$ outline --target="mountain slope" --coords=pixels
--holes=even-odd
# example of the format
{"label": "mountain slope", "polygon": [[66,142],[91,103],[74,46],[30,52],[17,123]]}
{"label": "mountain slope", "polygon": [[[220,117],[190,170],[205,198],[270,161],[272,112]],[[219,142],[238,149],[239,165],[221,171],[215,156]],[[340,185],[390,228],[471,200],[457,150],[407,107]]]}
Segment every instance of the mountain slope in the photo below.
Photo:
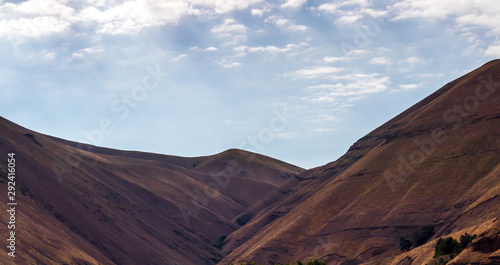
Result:
{"label": "mountain slope", "polygon": [[[0,117],[0,188],[7,191],[7,153],[16,152],[17,247],[15,260],[3,254],[0,259],[3,264],[215,264],[222,258],[221,264],[253,260],[266,264],[283,263],[315,256],[335,264],[405,264],[406,254],[399,251],[399,238],[409,236],[422,226],[434,226],[435,232],[430,242],[409,252],[420,262],[430,262],[433,243],[438,237],[450,234],[456,237],[465,231],[479,233],[479,238],[457,258],[456,264],[498,264],[498,218],[500,209],[500,60],[495,60],[450,83],[357,141],[343,157],[329,164],[305,171],[298,167],[264,156],[234,149],[211,156],[188,158],[139,152],[116,150],[72,142],[33,132]],[[8,211],[1,211],[0,233],[7,234]],[[227,235],[219,250],[212,244]],[[7,196],[0,196],[0,202],[7,203]]]}
{"label": "mountain slope", "polygon": [[[7,161],[7,153],[15,152],[17,172],[17,199],[19,206],[17,221],[17,256],[14,260],[3,254],[0,260],[4,264],[214,264],[225,254],[211,245],[221,236],[229,234],[237,229],[234,219],[248,207],[302,170],[297,167],[263,156],[239,150],[230,150],[219,155],[196,158],[185,158],[137,152],[120,151],[75,143],[36,133],[0,118],[0,152],[3,161]],[[0,188],[7,191],[7,165],[2,161]],[[6,235],[8,215],[7,211],[1,211],[1,233]],[[247,193],[236,193],[244,186]],[[0,200],[5,204],[7,199],[3,195]]]}
{"label": "mountain slope", "polygon": [[[410,235],[421,226],[435,226],[434,238],[480,224],[500,215],[500,101],[500,60],[495,60],[464,76],[449,83],[428,97],[356,142],[344,156],[337,161],[302,173],[298,177],[300,181],[286,191],[293,191],[263,207],[264,211],[228,239],[228,248],[234,251],[219,263],[228,264],[234,261],[248,261],[253,260],[267,264],[282,263],[315,255],[335,264],[358,264],[382,259],[399,253],[399,237]],[[279,217],[267,222],[263,222],[274,213],[281,213]]]}

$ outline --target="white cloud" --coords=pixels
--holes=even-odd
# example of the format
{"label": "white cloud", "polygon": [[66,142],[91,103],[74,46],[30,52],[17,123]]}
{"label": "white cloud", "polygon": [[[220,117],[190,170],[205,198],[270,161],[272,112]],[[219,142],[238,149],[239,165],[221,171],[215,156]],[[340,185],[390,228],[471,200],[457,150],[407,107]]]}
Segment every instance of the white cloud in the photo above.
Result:
{"label": "white cloud", "polygon": [[[203,7],[208,8],[219,14],[223,13],[227,13],[236,10],[243,10],[254,4],[263,2],[265,0],[185,0],[189,3],[193,5],[197,5]],[[162,0],[155,0],[160,1]],[[181,0],[176,0],[179,1]]]}
{"label": "white cloud", "polygon": [[178,23],[185,16],[217,13],[218,14],[226,13],[236,10],[243,10],[256,3],[263,2],[263,0],[136,0],[122,2],[118,1],[88,0],[81,3],[77,10],[68,5],[68,0],[28,0],[17,4],[0,2],[0,36],[14,36],[33,37],[62,32],[72,25],[81,24],[94,28],[95,32],[105,34],[128,34],[135,33],[146,27],[159,26]]}
{"label": "white cloud", "polygon": [[403,85],[399,85],[399,89],[400,88],[404,90],[410,90],[418,88],[420,86],[417,84],[401,84]]}
{"label": "white cloud", "polygon": [[181,54],[176,57],[171,60],[173,61],[178,61],[188,56],[186,55],[188,54]]}
{"label": "white cloud", "polygon": [[279,26],[283,26],[289,23],[290,23],[288,19],[280,18],[278,19],[276,19],[275,23]]}
{"label": "white cloud", "polygon": [[285,74],[285,76],[287,76],[293,79],[301,78],[308,79],[318,78],[328,76],[342,71],[346,69],[343,68],[331,67],[318,67],[314,68],[306,69],[302,69],[289,73]]}
{"label": "white cloud", "polygon": [[376,74],[371,75],[361,75],[357,80],[350,80],[347,82],[341,82],[333,84],[322,84],[308,87],[313,93],[311,97],[307,99],[314,103],[329,103],[335,101],[340,97],[347,97],[354,101],[355,100],[359,99],[360,96],[364,96],[368,94],[380,93],[386,90],[387,86],[390,82],[390,77],[381,77]]}
{"label": "white cloud", "polygon": [[249,52],[257,53],[260,52],[279,53],[289,51],[290,49],[288,45],[284,48],[279,48],[273,45],[274,46],[266,46],[250,47],[246,50]]}
{"label": "white cloud", "polygon": [[318,10],[332,13],[339,10],[339,8],[347,6],[352,6],[356,5],[361,6],[367,6],[368,4],[367,0],[346,0],[344,1],[335,1],[331,3],[329,3],[321,4],[318,8]]}
{"label": "white cloud", "polygon": [[102,11],[92,6],[84,8],[80,13],[80,17],[83,22],[98,22],[97,31],[106,34],[128,34],[137,32],[143,28],[153,26],[158,26],[177,23],[181,18],[187,15],[193,15],[200,14],[200,11],[194,8],[186,2],[180,1],[169,1],[167,2],[159,1],[136,0],[124,2],[119,5],[113,6]]}
{"label": "white cloud", "polygon": [[[473,25],[487,28],[491,28],[494,33],[500,33],[500,18],[497,13],[473,13],[471,14],[466,14],[461,16],[456,19],[456,22],[460,25]],[[500,12],[500,10],[496,11]]]}
{"label": "white cloud", "polygon": [[386,10],[377,10],[368,8],[364,8],[366,9],[363,9],[363,13],[364,13],[371,16],[375,18],[387,16],[389,12]]}
{"label": "white cloud", "polygon": [[64,5],[64,1],[48,0],[29,0],[17,4],[11,3],[0,3],[0,36],[6,36],[11,39],[16,37],[31,38],[37,38],[41,36],[56,33],[60,33],[68,29],[74,19],[74,9]]}
{"label": "white cloud", "polygon": [[323,58],[323,61],[327,63],[333,63],[343,61],[347,59],[344,57],[329,57],[327,56]]}
{"label": "white cloud", "polygon": [[[310,118],[310,121],[314,123],[320,123],[322,127],[324,124],[328,122],[332,122],[339,121],[339,118],[338,118],[330,113],[319,113]],[[310,101],[310,99],[306,97],[306,101]]]}
{"label": "white cloud", "polygon": [[241,63],[239,62],[231,62],[229,63],[225,63],[221,64],[223,66],[221,67],[229,68],[241,66]]}
{"label": "white cloud", "polygon": [[327,12],[332,13],[337,10],[338,6],[339,8],[338,4],[328,3],[324,4],[323,4],[318,7],[318,10]]}
{"label": "white cloud", "polygon": [[104,50],[100,47],[94,46],[95,47],[90,47],[82,49],[82,51],[83,51],[87,53],[94,53],[101,52]]}
{"label": "white cloud", "polygon": [[262,17],[265,11],[264,9],[251,9],[251,13],[253,16],[257,16]]}
{"label": "white cloud", "polygon": [[410,57],[405,60],[406,62],[411,64],[418,63],[422,61],[420,58],[416,57]]}
{"label": "white cloud", "polygon": [[214,47],[209,47],[204,50],[205,51],[218,51],[218,48]]}
{"label": "white cloud", "polygon": [[371,54],[372,52],[368,50],[360,49],[355,49],[357,50],[352,50],[347,53],[347,56],[352,57],[363,56],[361,55]]}
{"label": "white cloud", "polygon": [[314,132],[320,132],[318,133],[328,132],[332,132],[337,130],[334,128],[316,128],[318,129],[313,129]]}
{"label": "white cloud", "polygon": [[405,0],[393,5],[392,8],[398,15],[394,19],[418,18],[418,17],[438,19],[443,19],[452,15],[456,16],[471,13],[471,10],[474,10],[476,14],[497,14],[500,12],[500,8],[495,0],[468,1],[464,0],[460,1],[448,0],[435,1],[429,0]]}
{"label": "white cloud", "polygon": [[71,24],[72,17],[74,12],[72,8],[68,7],[57,1],[53,0],[41,1],[43,0],[30,0],[18,4],[10,3],[4,3],[0,5],[0,36],[7,36],[10,40],[18,37],[29,38],[37,38],[41,36],[56,33],[60,33],[68,29]]}
{"label": "white cloud", "polygon": [[448,0],[435,1],[427,0],[405,0],[390,6],[391,12],[397,14],[392,20],[399,20],[415,18],[419,18],[441,20],[450,20],[455,23],[455,28],[467,34],[469,42],[474,42],[475,47],[479,45],[474,37],[467,33],[479,28],[490,30],[490,35],[497,36],[500,32],[500,6],[496,0],[469,1],[465,0],[460,1]]}
{"label": "white cloud", "polygon": [[52,60],[56,58],[56,54],[53,52],[48,52],[45,50],[44,58],[47,60]]}
{"label": "white cloud", "polygon": [[422,73],[420,74],[413,74],[412,76],[420,78],[430,78],[441,77],[445,75],[442,73]]}
{"label": "white cloud", "polygon": [[338,24],[349,24],[353,23],[357,21],[363,17],[363,15],[356,13],[352,11],[346,11],[348,12],[343,12],[343,13],[339,19],[335,20],[335,23]]}
{"label": "white cloud", "polygon": [[346,56],[340,57],[331,57],[327,56],[323,58],[323,61],[327,63],[332,63],[344,61],[351,61],[357,59],[362,56],[364,55],[371,54],[372,52],[368,50],[360,49],[355,49],[357,50],[352,50],[347,53]]}
{"label": "white cloud", "polygon": [[329,77],[332,80],[359,80],[366,79],[366,80],[375,78],[379,76],[380,75],[376,73],[372,74],[367,74],[353,73],[349,73],[351,74],[337,75],[333,75]]}
{"label": "white cloud", "polygon": [[368,1],[369,0],[347,0],[343,1],[340,1],[341,5],[345,6],[354,5],[358,5],[365,6],[369,4]]}
{"label": "white cloud", "polygon": [[264,2],[264,3],[258,6],[258,8],[252,8],[250,11],[251,15],[254,16],[262,17],[264,14],[270,12],[274,6],[275,5],[270,4],[266,2]]}
{"label": "white cloud", "polygon": [[211,32],[217,33],[221,35],[225,36],[229,35],[234,32],[241,33],[246,33],[247,29],[244,25],[236,22],[234,18],[228,18],[224,20],[223,24],[216,26],[215,27],[211,29]]}
{"label": "white cloud", "polygon": [[384,65],[388,65],[392,63],[389,58],[385,57],[376,57],[372,58],[369,62],[371,64]]}
{"label": "white cloud", "polygon": [[243,46],[238,46],[233,48],[234,50],[241,53],[242,52],[247,51],[245,50],[249,47],[248,46],[242,45]]}
{"label": "white cloud", "polygon": [[231,68],[238,67],[242,65],[243,64],[239,62],[235,62],[224,58],[217,62],[221,67],[226,68]]}
{"label": "white cloud", "polygon": [[307,2],[307,0],[285,0],[287,1],[280,6],[283,8],[297,8],[301,6]]}
{"label": "white cloud", "polygon": [[485,55],[489,56],[500,57],[500,45],[490,45],[485,51]]}
{"label": "white cloud", "polygon": [[309,28],[307,26],[303,25],[292,25],[288,27],[289,30],[294,31],[305,31]]}
{"label": "white cloud", "polygon": [[297,25],[292,21],[288,19],[276,16],[270,16],[264,21],[267,22],[271,22],[275,23],[278,27],[292,31],[305,31],[308,29],[307,26],[303,25]]}
{"label": "white cloud", "polygon": [[211,31],[216,34],[221,38],[224,38],[228,41],[223,45],[235,45],[239,43],[247,41],[246,31],[247,33],[247,27],[239,22],[232,18],[226,18],[223,23],[212,28]]}
{"label": "white cloud", "polygon": [[79,59],[84,57],[83,53],[79,53],[78,52],[74,53],[71,55],[72,60],[73,59]]}
{"label": "white cloud", "polygon": [[[60,18],[66,20],[71,20],[75,11],[74,9],[63,4],[67,1],[47,0],[28,0],[18,4],[10,3],[6,3],[0,6],[0,13],[3,18],[10,18],[18,16],[19,17],[27,18],[50,17],[50,16]],[[43,23],[42,18],[38,22]]]}
{"label": "white cloud", "polygon": [[75,52],[71,55],[71,59],[79,59],[85,57],[86,54],[91,54],[101,52],[104,50],[100,47],[89,47],[87,48],[82,49],[77,52]]}
{"label": "white cloud", "polygon": [[365,0],[348,0],[346,1],[337,1],[330,3],[321,4],[321,5],[317,7],[317,10],[322,12],[335,14],[339,16],[339,18],[335,20],[335,24],[348,24],[353,23],[367,16],[375,17],[376,18],[388,15],[388,10],[379,10],[370,8],[371,5],[372,4]]}
{"label": "white cloud", "polygon": [[281,48],[273,45],[267,46],[239,46],[234,48],[234,50],[241,53],[241,52],[260,53],[269,53],[274,54],[291,52],[300,48],[309,45],[306,43],[300,43],[298,44],[288,44]]}

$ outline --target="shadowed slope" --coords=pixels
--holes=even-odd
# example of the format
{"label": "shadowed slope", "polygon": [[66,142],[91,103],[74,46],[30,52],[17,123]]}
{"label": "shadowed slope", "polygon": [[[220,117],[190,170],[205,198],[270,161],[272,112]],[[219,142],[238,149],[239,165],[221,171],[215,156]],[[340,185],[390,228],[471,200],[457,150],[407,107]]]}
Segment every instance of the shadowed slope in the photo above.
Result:
{"label": "shadowed slope", "polygon": [[[85,145],[58,139],[33,132],[0,118],[0,152],[6,161],[8,152],[15,152],[17,163],[17,197],[19,205],[18,216],[17,258],[13,260],[3,254],[0,260],[5,264],[54,264],[58,263],[85,264],[214,264],[225,254],[211,245],[222,235],[227,235],[238,228],[233,219],[246,208],[255,203],[258,198],[277,188],[278,182],[300,172],[300,168],[263,156],[242,151],[227,151],[232,156],[230,160],[220,154],[213,157],[185,158],[137,152],[127,152]],[[212,174],[189,167],[193,163],[212,164],[231,162],[233,166]],[[2,161],[0,188],[7,190],[6,166]],[[265,176],[253,177],[243,172],[269,172],[269,179]],[[245,187],[249,192],[239,194],[233,191]],[[0,222],[5,222],[8,213],[3,210]],[[1,229],[5,235],[7,225],[3,223]],[[0,200],[5,203],[5,195]]]}

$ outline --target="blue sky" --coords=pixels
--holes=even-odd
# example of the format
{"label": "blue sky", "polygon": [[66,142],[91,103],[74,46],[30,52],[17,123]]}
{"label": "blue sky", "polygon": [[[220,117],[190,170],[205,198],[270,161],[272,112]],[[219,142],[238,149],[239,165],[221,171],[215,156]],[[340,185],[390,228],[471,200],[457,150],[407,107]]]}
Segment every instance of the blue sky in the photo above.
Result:
{"label": "blue sky", "polygon": [[500,7],[494,0],[472,1],[430,0],[376,1],[364,0],[330,1],[283,0],[277,1],[247,0],[139,0],[124,1],[102,0],[44,0],[12,1],[0,0],[0,115],[33,130],[62,138],[125,150],[137,150],[183,156],[209,155],[237,147],[271,156],[307,168],[318,166],[336,160],[358,139],[450,81],[490,60],[500,57]]}

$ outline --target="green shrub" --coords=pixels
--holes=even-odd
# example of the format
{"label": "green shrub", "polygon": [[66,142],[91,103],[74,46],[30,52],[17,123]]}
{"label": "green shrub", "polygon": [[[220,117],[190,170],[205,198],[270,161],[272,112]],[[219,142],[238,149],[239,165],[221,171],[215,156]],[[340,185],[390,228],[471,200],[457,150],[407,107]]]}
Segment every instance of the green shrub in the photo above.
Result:
{"label": "green shrub", "polygon": [[472,235],[466,233],[460,237],[460,244],[464,250],[477,236],[476,234]]}
{"label": "green shrub", "polygon": [[223,236],[220,236],[218,240],[213,243],[212,246],[217,247],[215,248],[221,249],[224,244],[224,240],[228,237],[225,235],[221,235]]}
{"label": "green shrub", "polygon": [[241,226],[245,225],[252,217],[249,215],[243,215],[241,216],[236,219],[236,223]]}
{"label": "green shrub", "polygon": [[415,248],[424,244],[431,238],[434,233],[434,227],[432,226],[425,226],[418,230],[413,231],[412,236],[413,241]]}
{"label": "green shrub", "polygon": [[441,238],[438,240],[436,245],[434,258],[435,257],[437,257],[445,255],[450,255],[451,259],[453,259],[456,255],[460,254],[463,250],[465,248],[478,236],[476,235],[471,235],[467,233],[466,233],[460,237],[460,242],[459,242],[451,237],[445,238],[446,239]]}
{"label": "green shrub", "polygon": [[443,265],[448,263],[448,260],[446,260],[442,258],[440,258],[438,262],[438,264]]}
{"label": "green shrub", "polygon": [[326,261],[321,261],[321,262],[316,258],[310,258],[308,261],[307,265],[326,265]]}
{"label": "green shrub", "polygon": [[400,250],[405,251],[411,250],[410,249],[412,245],[413,245],[411,241],[408,238],[402,237],[400,239]]}
{"label": "green shrub", "polygon": [[459,242],[451,237],[449,237],[444,239],[440,238],[437,242],[435,249],[435,253],[434,257],[438,257],[440,256],[447,255],[455,253],[455,254],[459,254],[463,249]]}
{"label": "green shrub", "polygon": [[326,261],[320,261],[316,258],[312,258],[311,256],[307,262],[303,262],[299,260],[300,261],[285,264],[288,265],[296,265],[294,264],[301,265],[325,265],[327,264]]}

